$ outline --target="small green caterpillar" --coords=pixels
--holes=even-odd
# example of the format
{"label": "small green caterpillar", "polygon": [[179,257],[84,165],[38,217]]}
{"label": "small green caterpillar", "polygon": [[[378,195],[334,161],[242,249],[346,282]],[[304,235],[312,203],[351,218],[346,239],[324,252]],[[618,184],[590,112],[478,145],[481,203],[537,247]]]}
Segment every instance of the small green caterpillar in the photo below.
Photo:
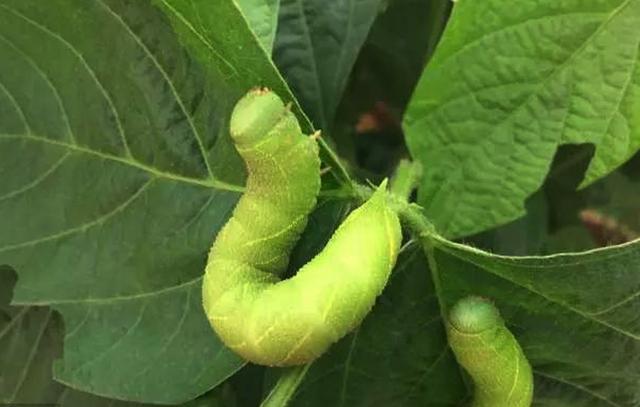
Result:
{"label": "small green caterpillar", "polygon": [[496,307],[489,301],[479,297],[472,296],[460,300],[450,311],[447,326],[449,343],[458,361],[470,375],[475,385],[473,407],[527,407],[531,405],[533,394],[533,377],[531,367],[516,339],[506,327]]}
{"label": "small green caterpillar", "polygon": [[227,346],[246,359],[255,363],[274,366],[304,364],[318,357],[333,343],[357,326],[368,312],[382,290],[395,263],[401,240],[400,224],[397,216],[387,205],[382,185],[367,202],[350,214],[333,235],[325,248],[290,279],[280,281],[279,276],[286,268],[291,250],[306,226],[307,217],[315,205],[320,186],[320,162],[315,137],[304,137],[294,115],[273,92],[261,88],[250,92],[238,102],[231,116],[230,133],[247,167],[248,177],[245,192],[239,201],[232,216],[217,236],[210,252],[203,284],[203,306],[213,328]]}

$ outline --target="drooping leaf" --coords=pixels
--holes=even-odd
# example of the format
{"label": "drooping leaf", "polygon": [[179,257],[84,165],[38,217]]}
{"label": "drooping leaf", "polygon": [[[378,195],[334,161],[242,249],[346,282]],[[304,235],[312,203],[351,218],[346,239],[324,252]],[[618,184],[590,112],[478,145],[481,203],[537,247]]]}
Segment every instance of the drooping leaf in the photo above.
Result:
{"label": "drooping leaf", "polygon": [[243,13],[248,20],[252,29],[260,41],[261,44],[269,54],[272,50],[277,26],[279,6],[280,0],[238,0],[238,3]]}
{"label": "drooping leaf", "polygon": [[349,0],[281,0],[279,21],[274,50],[274,60],[306,112],[317,127],[326,131],[331,129],[334,116],[357,56],[378,13],[382,0],[367,0],[363,1]]}
{"label": "drooping leaf", "polygon": [[[50,305],[62,314],[66,333],[64,356],[55,366],[56,379],[87,392],[128,400],[173,404],[189,400],[220,383],[245,363],[219,343],[201,310],[200,281],[208,249],[217,230],[225,222],[238,197],[244,171],[227,140],[227,119],[236,100],[251,87],[262,85],[277,89],[285,96],[289,92],[232,0],[206,2],[209,15],[225,19],[202,44],[208,53],[203,63],[192,59],[179,42],[165,16],[145,1],[109,0],[67,0],[54,2],[1,0],[0,13],[0,212],[5,222],[0,230],[0,263],[14,266],[19,276],[13,303],[24,305]],[[187,31],[194,27],[180,8],[180,1],[161,1],[177,28]]]}
{"label": "drooping leaf", "polygon": [[442,41],[419,83],[404,121],[409,146],[414,158],[421,161],[427,170],[418,198],[441,232],[450,237],[468,235],[506,222],[523,214],[525,199],[541,185],[557,147],[569,143],[593,143],[597,149],[581,185],[586,185],[603,176],[627,160],[640,146],[640,29],[640,2],[633,0],[506,1],[502,0],[475,1],[459,0],[456,4]]}
{"label": "drooping leaf", "polygon": [[640,399],[640,323],[638,311],[640,307],[640,239],[624,245],[580,253],[555,255],[547,257],[508,257],[495,255],[444,240],[439,240],[432,252],[432,264],[438,265],[435,274],[441,300],[445,308],[452,306],[454,302],[468,295],[478,295],[493,299],[523,348],[534,369],[536,381],[534,394],[537,406],[635,406]]}

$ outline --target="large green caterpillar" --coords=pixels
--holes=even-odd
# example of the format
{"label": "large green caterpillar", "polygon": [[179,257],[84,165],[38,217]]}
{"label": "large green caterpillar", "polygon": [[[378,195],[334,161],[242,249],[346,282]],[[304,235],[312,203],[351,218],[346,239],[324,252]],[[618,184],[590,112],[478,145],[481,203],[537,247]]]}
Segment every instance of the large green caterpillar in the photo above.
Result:
{"label": "large green caterpillar", "polygon": [[479,297],[472,296],[461,300],[450,310],[447,328],[450,345],[458,361],[470,375],[475,385],[473,407],[527,407],[531,405],[533,393],[533,377],[531,367],[516,339],[508,329],[495,306],[487,300]]}
{"label": "large green caterpillar", "polygon": [[304,137],[294,115],[272,91],[257,89],[250,92],[237,103],[230,120],[230,134],[248,170],[246,189],[229,220],[219,233],[210,251],[203,284],[203,305],[212,327],[227,346],[246,359],[255,363],[276,366],[303,364],[315,359],[331,345],[361,322],[382,290],[395,263],[401,240],[400,224],[397,215],[387,205],[384,187],[379,188],[366,203],[351,213],[336,231],[322,251],[291,278],[280,282],[279,276],[286,268],[291,250],[306,226],[308,215],[315,206],[320,186],[320,161],[315,137]]}

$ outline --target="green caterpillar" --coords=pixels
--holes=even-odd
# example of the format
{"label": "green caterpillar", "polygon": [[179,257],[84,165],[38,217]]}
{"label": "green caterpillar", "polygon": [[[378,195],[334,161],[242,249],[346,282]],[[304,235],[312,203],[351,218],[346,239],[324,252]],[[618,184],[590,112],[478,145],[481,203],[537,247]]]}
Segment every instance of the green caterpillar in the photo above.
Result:
{"label": "green caterpillar", "polygon": [[219,233],[210,251],[203,284],[203,306],[213,328],[227,346],[246,359],[255,363],[273,366],[304,364],[318,357],[334,342],[345,335],[361,322],[382,290],[395,263],[401,240],[401,232],[398,217],[387,205],[383,184],[366,203],[351,213],[340,226],[322,251],[291,278],[281,281],[279,276],[286,268],[291,250],[306,226],[308,216],[314,207],[320,187],[320,161],[315,137],[304,137],[294,115],[272,91],[257,89],[250,92],[237,103],[230,120],[230,134],[248,170],[246,189],[229,220]]}
{"label": "green caterpillar", "polygon": [[533,377],[531,367],[516,339],[506,327],[496,307],[486,299],[472,296],[461,300],[450,310],[447,328],[450,345],[458,361],[470,375],[475,385],[473,407],[527,407],[531,405],[533,394]]}

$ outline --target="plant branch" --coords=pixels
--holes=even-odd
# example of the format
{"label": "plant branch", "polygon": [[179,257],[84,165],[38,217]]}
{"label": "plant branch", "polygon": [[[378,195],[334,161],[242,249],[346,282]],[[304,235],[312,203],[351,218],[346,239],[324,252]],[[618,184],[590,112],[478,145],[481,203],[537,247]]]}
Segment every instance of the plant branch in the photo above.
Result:
{"label": "plant branch", "polygon": [[260,407],[285,407],[289,402],[295,393],[298,387],[306,375],[311,363],[305,365],[288,368],[284,371],[273,388],[260,405]]}
{"label": "plant branch", "polygon": [[422,177],[422,166],[417,162],[412,162],[411,160],[401,160],[391,181],[390,192],[407,201],[408,201],[413,191],[418,185]]}

